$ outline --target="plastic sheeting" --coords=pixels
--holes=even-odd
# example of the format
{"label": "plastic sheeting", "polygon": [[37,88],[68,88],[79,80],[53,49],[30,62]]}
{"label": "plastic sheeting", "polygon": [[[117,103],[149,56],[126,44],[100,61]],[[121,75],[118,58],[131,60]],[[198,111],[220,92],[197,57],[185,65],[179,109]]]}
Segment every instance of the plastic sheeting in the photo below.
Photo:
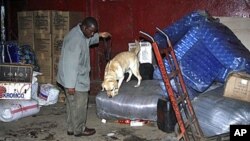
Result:
{"label": "plastic sheeting", "polygon": [[54,85],[50,84],[42,84],[41,83],[39,92],[36,98],[35,96],[34,99],[38,101],[38,103],[40,106],[44,106],[51,105],[57,103],[59,95],[59,91],[60,93],[59,89],[57,89]]}
{"label": "plastic sheeting", "polygon": [[249,125],[250,123],[250,103],[237,100],[228,98],[223,96],[223,93],[224,87],[222,86],[206,92],[205,93],[200,95],[199,97],[192,101],[193,107],[201,128],[205,137],[209,137],[229,132],[230,126],[235,124],[242,125]]}
{"label": "plastic sheeting", "polygon": [[[199,95],[199,92],[198,92],[193,89],[189,87],[186,87],[188,94],[188,95],[190,99],[191,100],[192,100]],[[163,95],[167,98],[168,98],[168,94],[164,83],[163,81],[159,80],[159,83],[163,91]],[[173,90],[174,88],[174,92],[176,92],[177,91],[174,84],[175,83],[171,83],[174,81],[170,81],[171,85],[174,86]]]}
{"label": "plastic sheeting", "polygon": [[19,52],[19,47],[17,42],[15,41],[8,41],[7,43],[6,41],[5,56],[5,63],[19,63],[20,58],[19,57],[18,50]]}
{"label": "plastic sheeting", "polygon": [[17,120],[24,117],[30,116],[36,114],[40,111],[40,108],[37,101],[33,100],[0,100],[0,120],[4,122],[9,122]]}
{"label": "plastic sheeting", "polygon": [[7,41],[6,44],[4,52],[5,63],[15,63],[32,64],[33,66],[33,70],[36,71],[40,71],[40,67],[38,66],[36,57],[35,53],[30,45],[25,45],[19,46],[17,42],[15,41]]}
{"label": "plastic sheeting", "polygon": [[163,92],[157,80],[144,80],[139,87],[134,87],[135,84],[136,86],[137,81],[129,81],[128,83],[124,82],[121,87],[118,95],[112,98],[108,98],[105,91],[101,91],[96,97],[97,114],[99,118],[104,119],[129,119],[133,120],[140,119],[145,120],[156,121],[157,119],[157,103],[159,98],[163,98]]}
{"label": "plastic sheeting", "polygon": [[[204,92],[215,81],[224,83],[228,74],[232,71],[245,71],[250,73],[250,52],[241,42],[230,29],[204,12],[198,11],[194,11],[171,25],[162,30],[168,35],[174,46],[174,49],[187,86],[195,90],[200,92]],[[156,33],[154,38],[160,48],[166,47],[166,38],[159,33]],[[165,63],[167,69],[168,68],[167,63]],[[158,77],[157,79],[162,79]]]}

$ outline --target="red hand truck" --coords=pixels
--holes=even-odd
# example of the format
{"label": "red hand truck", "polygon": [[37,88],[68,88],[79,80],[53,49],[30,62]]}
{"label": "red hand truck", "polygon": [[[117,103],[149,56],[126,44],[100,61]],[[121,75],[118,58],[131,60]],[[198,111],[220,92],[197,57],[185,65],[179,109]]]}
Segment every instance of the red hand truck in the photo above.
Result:
{"label": "red hand truck", "polygon": [[[162,77],[164,83],[171,103],[175,113],[177,121],[178,124],[175,127],[175,131],[178,140],[191,141],[215,140],[223,140],[223,137],[227,137],[229,135],[227,134],[220,136],[216,136],[208,138],[204,137],[198,121],[192,106],[192,104],[189,98],[185,83],[184,82],[182,74],[180,69],[178,63],[174,50],[168,36],[163,31],[158,28],[156,28],[158,32],[159,32],[164,36],[166,37],[168,45],[163,51],[166,59],[169,66],[169,68],[168,72],[167,72],[160,52],[157,44],[154,40],[153,37],[146,33],[142,31],[140,31],[140,33],[150,39],[152,43],[153,50],[157,60]],[[174,91],[172,84],[174,84],[176,88]],[[173,82],[175,83],[169,83],[171,82],[169,81]]]}

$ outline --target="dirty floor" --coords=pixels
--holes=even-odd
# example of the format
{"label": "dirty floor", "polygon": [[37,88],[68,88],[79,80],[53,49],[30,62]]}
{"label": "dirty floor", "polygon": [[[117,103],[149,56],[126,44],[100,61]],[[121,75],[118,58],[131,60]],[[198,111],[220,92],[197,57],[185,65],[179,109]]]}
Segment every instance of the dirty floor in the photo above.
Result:
{"label": "dirty floor", "polygon": [[96,112],[95,97],[91,96],[90,98],[88,114],[87,126],[96,128],[97,133],[95,135],[87,137],[79,137],[69,136],[66,134],[66,130],[65,117],[66,117],[65,104],[58,102],[57,104],[46,106],[41,107],[40,111],[38,114],[20,119],[16,121],[8,122],[4,122],[0,121],[0,141],[174,141],[175,137],[174,133],[168,134],[158,129],[156,122],[152,122],[140,127],[132,127],[128,125],[124,124],[120,124],[113,121],[107,121],[106,123],[102,123],[101,120],[97,117]]}

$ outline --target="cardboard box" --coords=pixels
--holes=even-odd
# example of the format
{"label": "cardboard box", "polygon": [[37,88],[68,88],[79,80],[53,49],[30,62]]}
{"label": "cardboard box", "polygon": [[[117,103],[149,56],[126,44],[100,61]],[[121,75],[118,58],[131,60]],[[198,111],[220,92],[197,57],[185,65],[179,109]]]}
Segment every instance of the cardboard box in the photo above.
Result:
{"label": "cardboard box", "polygon": [[58,69],[58,65],[60,57],[59,55],[55,55],[57,56],[53,56],[53,63],[52,74],[53,78],[52,76],[53,80],[52,78],[52,84],[56,84],[56,80]]}
{"label": "cardboard box", "polygon": [[[152,46],[150,42],[140,42],[141,49],[138,55],[140,63],[151,63],[152,65],[152,59],[153,55]],[[129,48],[129,51],[134,48],[136,47],[135,43],[130,43],[128,44]]]}
{"label": "cardboard box", "polygon": [[238,73],[231,73],[228,77],[225,87],[224,94],[225,97],[228,97],[236,99],[245,101],[250,102],[250,74],[245,73],[241,72],[236,72]]}
{"label": "cardboard box", "polygon": [[51,34],[42,34],[36,33],[34,36],[34,44],[35,48],[34,46],[35,49],[34,49],[37,56],[38,57],[43,56],[41,55],[45,55],[48,59],[49,58],[53,55],[51,54],[52,50],[51,45],[52,43],[51,38]]}
{"label": "cardboard box", "polygon": [[24,31],[20,31],[19,33],[18,31],[18,42],[19,46],[28,45],[34,50],[34,33]]}
{"label": "cardboard box", "polygon": [[25,100],[31,99],[31,85],[32,87],[31,83],[4,83],[0,82],[0,99],[27,99]]}
{"label": "cardboard box", "polygon": [[34,23],[34,33],[51,33],[51,11],[47,10],[41,11],[43,10],[38,10],[40,11],[33,11]]}
{"label": "cardboard box", "polygon": [[52,52],[53,56],[57,56],[61,54],[61,50],[63,43],[64,35],[66,34],[54,34],[56,33],[52,34]]}
{"label": "cardboard box", "polygon": [[18,27],[18,32],[24,32],[24,31],[28,33],[34,33],[34,26],[33,15],[33,11],[22,11],[24,12],[19,12],[17,13]]}
{"label": "cardboard box", "polygon": [[69,30],[75,26],[83,20],[84,14],[81,12],[77,12],[61,11],[53,11],[52,14],[52,33],[61,34],[65,34],[70,31]]}
{"label": "cardboard box", "polygon": [[45,84],[50,83],[51,85],[52,81],[52,77],[50,76],[39,75],[38,78],[39,85],[40,84]]}
{"label": "cardboard box", "polygon": [[[40,61],[39,60],[40,72],[43,74],[41,75],[40,75],[36,78],[38,78],[38,82],[41,83],[52,83],[52,60],[51,58],[49,59],[42,60],[38,58]],[[41,62],[43,63],[40,63]],[[47,63],[44,63],[45,62]]]}

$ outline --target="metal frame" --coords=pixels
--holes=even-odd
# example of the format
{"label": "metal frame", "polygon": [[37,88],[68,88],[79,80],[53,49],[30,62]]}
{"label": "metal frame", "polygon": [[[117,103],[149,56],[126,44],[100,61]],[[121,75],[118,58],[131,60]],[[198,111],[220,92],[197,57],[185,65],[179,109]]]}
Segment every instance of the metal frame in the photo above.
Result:
{"label": "metal frame", "polygon": [[[162,76],[168,95],[176,116],[178,125],[179,125],[176,130],[177,138],[179,140],[183,140],[187,141],[192,140],[197,141],[204,140],[202,131],[200,127],[192,106],[191,102],[188,95],[181,71],[180,70],[173,48],[168,36],[163,31],[158,28],[156,28],[158,32],[159,32],[164,36],[166,37],[168,45],[164,50],[165,56],[167,60],[170,67],[169,73],[167,73],[162,57],[157,44],[154,40],[153,37],[146,33],[142,31],[140,31],[141,34],[145,36],[151,40],[153,49],[161,72]],[[174,90],[172,86],[170,81],[173,81],[176,86],[177,90]]]}

